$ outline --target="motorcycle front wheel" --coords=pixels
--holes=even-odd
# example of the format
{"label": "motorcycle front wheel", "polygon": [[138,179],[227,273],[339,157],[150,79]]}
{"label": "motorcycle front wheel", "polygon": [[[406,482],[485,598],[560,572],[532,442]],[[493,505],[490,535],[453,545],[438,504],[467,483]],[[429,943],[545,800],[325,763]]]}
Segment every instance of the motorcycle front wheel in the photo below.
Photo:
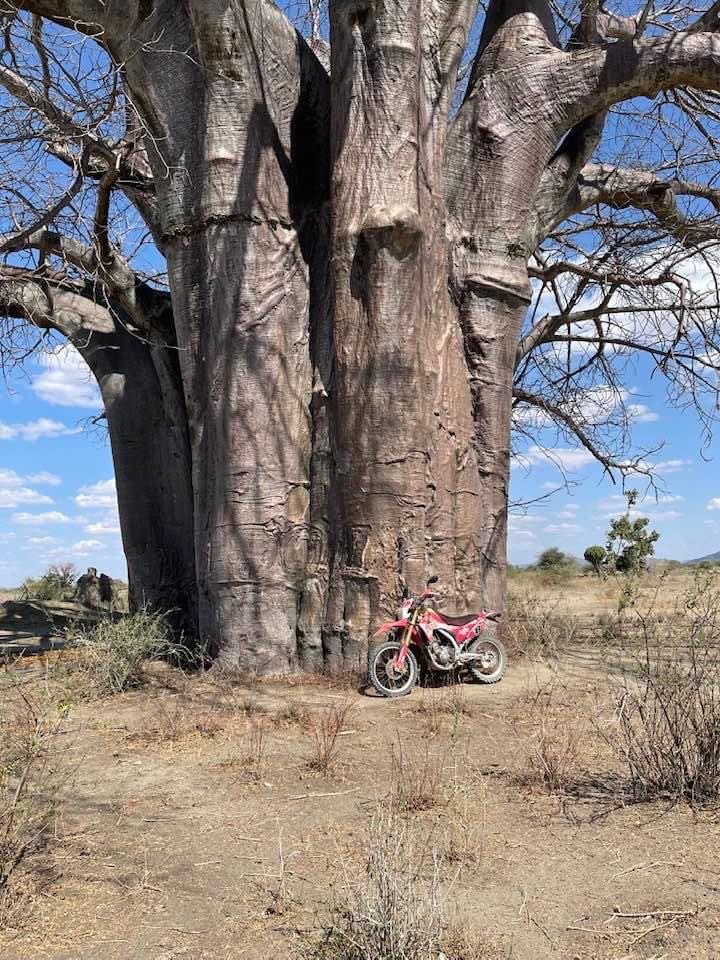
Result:
{"label": "motorcycle front wheel", "polygon": [[480,659],[471,662],[468,666],[469,671],[472,677],[477,683],[492,684],[499,682],[504,676],[507,666],[507,655],[503,644],[494,636],[486,634],[481,634],[468,646],[468,653],[479,655]]}
{"label": "motorcycle front wheel", "polygon": [[368,675],[371,685],[381,696],[391,698],[402,696],[408,694],[416,684],[418,677],[418,662],[412,651],[408,650],[402,668],[398,670],[393,663],[402,645],[396,641],[389,641],[370,648],[368,659]]}

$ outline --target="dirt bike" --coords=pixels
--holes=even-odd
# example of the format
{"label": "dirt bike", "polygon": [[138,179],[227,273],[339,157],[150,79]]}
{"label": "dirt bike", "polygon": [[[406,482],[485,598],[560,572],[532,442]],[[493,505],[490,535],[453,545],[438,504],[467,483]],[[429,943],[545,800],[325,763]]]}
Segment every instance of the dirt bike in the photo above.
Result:
{"label": "dirt bike", "polygon": [[368,660],[369,681],[376,691],[384,697],[396,697],[408,694],[418,681],[421,665],[427,672],[447,674],[466,668],[475,681],[486,684],[494,684],[501,680],[506,670],[507,656],[503,644],[488,627],[500,619],[500,613],[484,611],[463,616],[451,616],[437,612],[431,605],[438,595],[429,588],[439,580],[436,575],[427,580],[426,588],[420,596],[404,598],[396,620],[383,623],[374,637],[388,635],[391,639],[371,647]]}

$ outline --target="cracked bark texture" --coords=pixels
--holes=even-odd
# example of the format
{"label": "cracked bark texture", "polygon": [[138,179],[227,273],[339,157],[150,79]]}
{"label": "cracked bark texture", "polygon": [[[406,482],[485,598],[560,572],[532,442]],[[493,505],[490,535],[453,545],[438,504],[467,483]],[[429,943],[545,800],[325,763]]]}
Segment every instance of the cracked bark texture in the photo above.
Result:
{"label": "cracked bark texture", "polygon": [[[201,639],[219,659],[260,674],[359,666],[376,622],[393,605],[403,585],[417,591],[428,574],[437,572],[448,607],[503,607],[513,374],[529,295],[528,259],[551,227],[592,199],[641,205],[679,231],[686,229],[669,188],[595,169],[589,163],[610,106],[623,99],[685,85],[709,89],[720,85],[720,37],[699,27],[667,38],[636,38],[642,18],[618,18],[589,5],[567,49],[560,46],[547,0],[490,0],[462,104],[451,111],[458,68],[480,5],[476,0],[331,0],[329,72],[271,0],[28,0],[15,4],[98,37],[122,67],[127,90],[145,127],[144,143],[154,182],[153,233],[167,259],[191,468],[193,540]],[[144,370],[138,396],[160,372],[155,354],[128,342],[117,355],[119,367]],[[119,489],[126,471],[123,439],[116,452]]]}
{"label": "cracked bark texture", "polygon": [[442,172],[448,103],[456,63],[447,4],[402,1],[363,5],[350,0],[331,5],[332,177],[335,378],[332,395],[334,452],[339,502],[327,643],[330,658],[357,665],[364,659],[367,635],[380,614],[395,607],[402,583],[417,593],[431,570],[439,575],[449,603],[477,601],[477,533],[482,514],[472,441],[473,431],[461,336],[448,295]]}

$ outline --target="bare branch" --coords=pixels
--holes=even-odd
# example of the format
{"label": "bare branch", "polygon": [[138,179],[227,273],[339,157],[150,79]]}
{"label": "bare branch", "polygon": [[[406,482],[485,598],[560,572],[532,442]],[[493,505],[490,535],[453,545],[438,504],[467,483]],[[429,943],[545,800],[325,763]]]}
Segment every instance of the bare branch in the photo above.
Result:
{"label": "bare branch", "polygon": [[720,221],[711,216],[703,221],[694,220],[685,215],[677,204],[676,198],[681,195],[707,200],[716,212],[720,214],[720,189],[697,183],[674,178],[669,180],[648,170],[621,168],[605,165],[588,165],[582,171],[578,179],[574,208],[565,211],[566,216],[600,203],[618,208],[633,207],[650,211],[661,223],[666,231],[683,243],[695,246],[704,242],[720,239]]}
{"label": "bare branch", "polygon": [[558,66],[554,79],[557,102],[563,111],[568,126],[573,126],[585,117],[609,108],[615,103],[639,96],[653,97],[662,91],[681,86],[710,90],[720,87],[720,36],[713,33],[698,33],[680,31],[665,37],[653,37],[640,40],[621,40],[607,45],[595,46],[571,55],[563,66]]}
{"label": "bare branch", "polygon": [[32,224],[25,229],[8,237],[0,243],[0,254],[19,251],[25,247],[30,237],[55,220],[62,210],[71,203],[81,190],[85,177],[86,158],[84,154],[80,164],[80,169],[74,181],[59,200],[54,204]]}
{"label": "bare branch", "polygon": [[0,277],[0,312],[8,316],[26,320],[39,329],[55,329],[71,339],[78,336],[82,330],[107,333],[115,330],[115,322],[109,310],[85,295],[83,285],[62,280],[56,280],[45,276],[39,277],[32,272],[16,268],[4,267]]}
{"label": "bare branch", "polygon": [[515,400],[536,407],[549,415],[573,433],[580,443],[605,469],[613,483],[616,482],[613,471],[617,471],[622,475],[629,473],[641,473],[649,476],[652,472],[650,468],[642,464],[642,458],[637,458],[633,460],[618,460],[598,447],[589,436],[584,427],[578,420],[561,407],[543,397],[528,392],[517,385],[513,390]]}

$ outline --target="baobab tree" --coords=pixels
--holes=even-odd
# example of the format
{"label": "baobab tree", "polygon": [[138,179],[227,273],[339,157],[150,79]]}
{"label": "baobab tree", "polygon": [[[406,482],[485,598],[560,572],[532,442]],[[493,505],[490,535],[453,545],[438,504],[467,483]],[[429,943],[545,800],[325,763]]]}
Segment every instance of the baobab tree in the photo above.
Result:
{"label": "baobab tree", "polygon": [[[646,4],[639,12],[610,11],[596,2],[564,6],[533,0],[342,0],[303,4],[242,0],[2,0],[5,30],[0,70],[7,149],[0,286],[8,355],[37,330],[57,330],[82,352],[101,385],[115,462],[121,524],[133,592],[159,606],[181,606],[182,619],[214,654],[245,669],[272,672],[358,664],[381,609],[392,605],[402,583],[416,590],[430,571],[439,574],[448,605],[502,605],[511,431],[553,422],[591,450],[611,471],[652,470],[645,457],[627,455],[618,439],[636,407],[622,383],[629,356],[649,356],[675,393],[690,394],[709,425],[717,395],[716,294],[695,289],[681,266],[691,253],[711,263],[720,193],[714,184],[716,97],[720,79],[719,5]],[[23,174],[23,163],[45,164],[46,178]]]}

